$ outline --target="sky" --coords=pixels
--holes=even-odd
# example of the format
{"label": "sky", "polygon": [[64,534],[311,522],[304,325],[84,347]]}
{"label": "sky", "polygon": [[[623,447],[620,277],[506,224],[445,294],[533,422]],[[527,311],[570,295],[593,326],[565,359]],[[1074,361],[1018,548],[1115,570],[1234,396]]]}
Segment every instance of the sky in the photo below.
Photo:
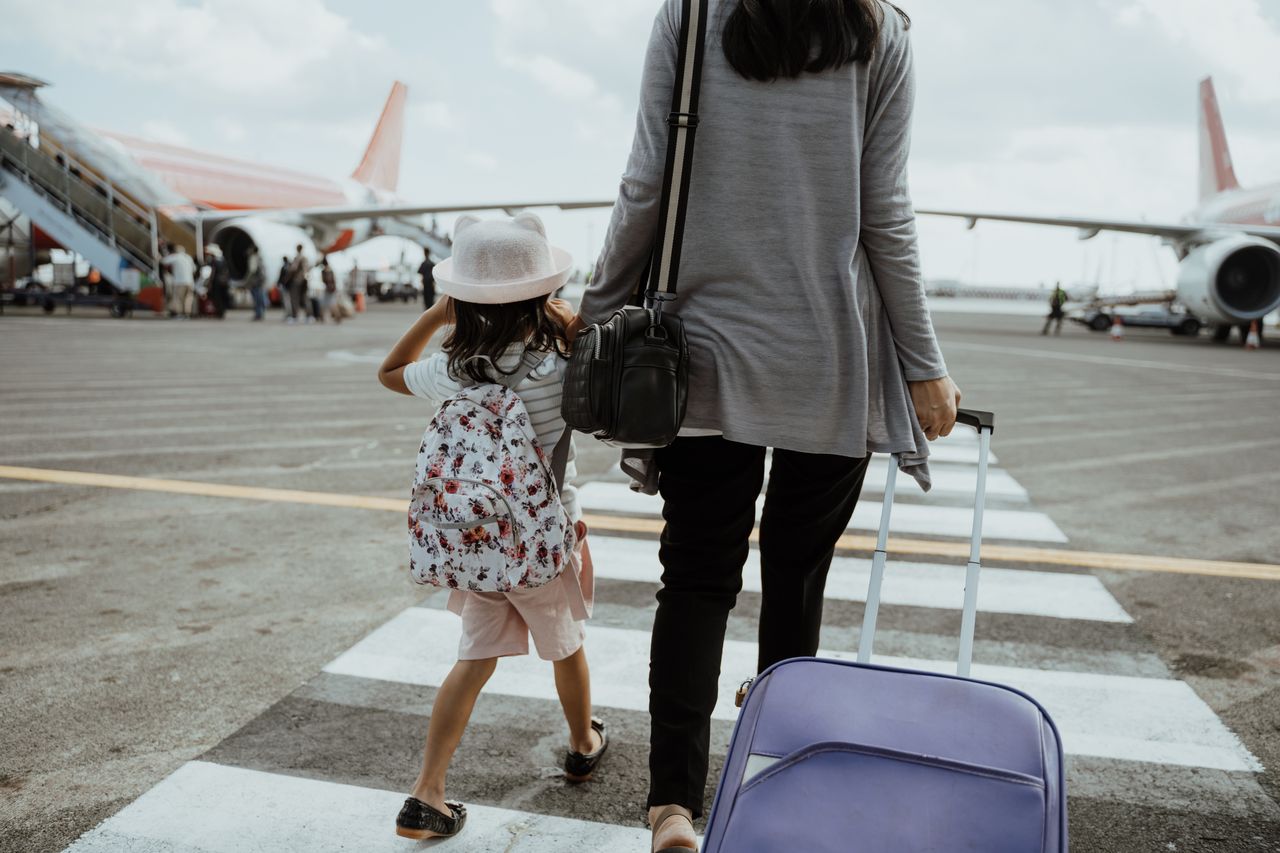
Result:
{"label": "sky", "polygon": [[[338,178],[353,171],[394,79],[410,88],[400,194],[408,202],[446,204],[518,199],[612,199],[630,147],[642,57],[659,0],[48,0],[0,0],[0,69],[28,72],[53,84],[42,96],[90,125]],[[911,17],[918,87],[911,171],[913,195],[920,206],[1178,221],[1196,204],[1198,79],[1214,75],[1238,174],[1245,186],[1280,181],[1280,0],[901,0]],[[971,232],[958,222],[921,219],[922,259],[927,277],[1012,285],[1086,281],[1112,291],[1170,286],[1176,269],[1172,253],[1150,238],[1104,236],[1082,243],[1070,231],[986,224]],[[544,212],[551,237],[588,268],[599,250],[609,214]]]}

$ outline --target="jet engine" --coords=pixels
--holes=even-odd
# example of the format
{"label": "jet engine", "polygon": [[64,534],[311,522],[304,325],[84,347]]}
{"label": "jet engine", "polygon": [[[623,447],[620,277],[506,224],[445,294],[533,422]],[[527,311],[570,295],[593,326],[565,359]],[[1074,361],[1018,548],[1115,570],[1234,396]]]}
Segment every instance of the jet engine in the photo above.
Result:
{"label": "jet engine", "polygon": [[1195,249],[1181,262],[1178,278],[1178,293],[1180,301],[1199,318],[1210,323],[1237,325],[1261,318],[1280,307],[1280,247],[1263,239],[1244,235],[1223,238]]}
{"label": "jet engine", "polygon": [[247,260],[250,247],[257,247],[267,285],[273,284],[283,257],[292,259],[296,254],[298,245],[302,245],[304,255],[314,262],[318,259],[318,253],[310,236],[303,230],[297,227],[256,217],[244,217],[228,221],[218,226],[212,233],[211,240],[221,248],[228,263],[233,281],[241,282],[247,274]]}

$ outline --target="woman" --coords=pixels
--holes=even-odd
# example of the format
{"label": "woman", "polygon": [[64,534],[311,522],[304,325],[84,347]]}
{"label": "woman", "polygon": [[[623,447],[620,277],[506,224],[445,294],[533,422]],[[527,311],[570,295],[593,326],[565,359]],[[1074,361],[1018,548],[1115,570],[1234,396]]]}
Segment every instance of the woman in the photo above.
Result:
{"label": "woman", "polygon": [[[759,630],[759,667],[817,650],[824,586],[834,547],[851,518],[871,452],[898,452],[925,486],[926,441],[951,432],[959,398],[936,342],[925,301],[906,169],[914,88],[906,15],[881,0],[712,0],[691,189],[675,310],[685,321],[691,353],[689,406],[681,437],[655,455],[666,524],[659,549],[663,572],[651,649],[651,733],[649,814],[656,850],[696,849],[692,821],[703,812],[710,728],[727,619],[740,587],[768,447],[775,448],[760,532],[763,589]],[[681,0],[669,0],[657,18],[647,53],[636,136],[604,249],[577,322],[600,322],[629,298],[645,268],[656,227],[682,11]]]}

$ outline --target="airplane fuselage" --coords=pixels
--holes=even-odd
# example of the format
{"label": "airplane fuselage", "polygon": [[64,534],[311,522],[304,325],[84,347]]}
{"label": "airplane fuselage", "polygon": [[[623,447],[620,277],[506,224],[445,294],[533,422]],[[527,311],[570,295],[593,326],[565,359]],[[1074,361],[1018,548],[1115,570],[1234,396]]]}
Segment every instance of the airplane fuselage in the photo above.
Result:
{"label": "airplane fuselage", "polygon": [[1192,221],[1239,225],[1280,225],[1280,183],[1256,188],[1228,190],[1217,194],[1208,199],[1190,215]]}
{"label": "airplane fuselage", "polygon": [[[248,210],[263,211],[332,206],[373,206],[397,203],[398,199],[393,194],[370,187],[352,179],[338,181],[294,170],[265,165],[107,131],[101,134],[119,144],[129,156],[176,192],[202,208],[217,210]],[[362,219],[326,227],[308,223],[321,252],[338,251],[369,239],[372,229],[372,220]]]}

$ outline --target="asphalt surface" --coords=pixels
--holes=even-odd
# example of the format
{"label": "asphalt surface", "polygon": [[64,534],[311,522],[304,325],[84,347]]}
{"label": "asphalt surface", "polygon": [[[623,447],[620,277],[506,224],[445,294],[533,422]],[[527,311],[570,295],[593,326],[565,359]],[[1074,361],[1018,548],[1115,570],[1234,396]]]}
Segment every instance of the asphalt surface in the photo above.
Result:
{"label": "asphalt surface", "polygon": [[[77,849],[236,849],[234,824],[221,826],[227,837],[167,841],[161,818],[182,822],[189,814],[154,813],[176,770],[261,771],[264,786],[287,777],[400,793],[412,782],[435,688],[425,679],[354,675],[334,665],[381,627],[442,617],[443,598],[410,585],[403,574],[403,518],[394,512],[0,480],[0,851],[58,851],[115,814]],[[342,327],[285,327],[276,316],[259,325],[240,312],[225,321],[108,320],[91,311],[55,318],[11,312],[0,321],[0,465],[403,498],[421,430],[430,414],[419,401],[387,394],[373,378],[377,362],[414,315],[410,307],[381,305]],[[992,504],[1014,513],[1047,515],[1069,541],[1044,547],[1258,563],[1280,562],[1279,346],[1253,352],[1133,329],[1121,344],[1077,328],[1043,339],[1035,317],[938,313],[935,318],[949,364],[970,405],[998,412],[998,465],[1028,494]],[[1097,578],[1124,618],[1049,618],[1018,607],[980,615],[975,660],[1016,673],[1051,673],[1100,677],[1099,719],[1125,690],[1149,705],[1115,724],[1151,727],[1143,757],[1068,744],[1071,844],[1075,851],[1278,851],[1280,841],[1280,582],[1157,572],[1093,571],[1023,562],[1010,569]],[[615,742],[595,783],[568,789],[556,776],[564,725],[553,697],[494,692],[483,695],[451,776],[452,794],[471,804],[639,829],[646,779],[647,716],[626,700],[604,708]],[[905,600],[882,609],[878,653],[942,661],[954,654],[955,610]],[[648,629],[654,585],[605,574],[593,627],[627,645]],[[300,817],[283,806],[254,849],[383,849],[393,814],[376,814],[377,842],[310,843],[289,828]],[[832,597],[823,646],[851,651],[863,605]],[[616,483],[613,452],[579,439],[582,480]],[[760,597],[748,590],[731,618],[730,640],[751,643]],[[726,718],[712,732],[717,768],[732,726]],[[1187,753],[1178,733],[1193,729],[1205,751]],[[961,496],[940,495],[921,506],[961,506]]]}

